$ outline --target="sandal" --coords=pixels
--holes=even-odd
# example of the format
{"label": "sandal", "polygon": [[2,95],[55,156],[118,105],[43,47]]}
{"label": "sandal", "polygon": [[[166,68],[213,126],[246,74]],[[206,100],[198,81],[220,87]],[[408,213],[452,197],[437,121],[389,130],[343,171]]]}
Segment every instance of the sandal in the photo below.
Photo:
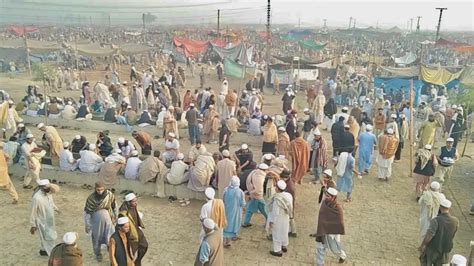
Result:
{"label": "sandal", "polygon": [[190,203],[190,201],[186,201],[182,203],[179,205],[182,207],[188,206]]}
{"label": "sandal", "polygon": [[243,239],[239,237],[234,237],[230,239],[233,241],[237,241]]}

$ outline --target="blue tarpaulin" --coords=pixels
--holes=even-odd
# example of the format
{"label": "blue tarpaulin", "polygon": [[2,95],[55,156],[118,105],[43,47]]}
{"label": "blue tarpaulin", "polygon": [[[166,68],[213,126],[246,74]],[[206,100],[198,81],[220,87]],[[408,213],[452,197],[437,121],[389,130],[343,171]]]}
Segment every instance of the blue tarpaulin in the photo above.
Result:
{"label": "blue tarpaulin", "polygon": [[[385,85],[385,93],[388,93],[395,89],[397,90],[401,88],[402,86],[404,87],[404,91],[405,99],[409,99],[409,93],[408,95],[410,84],[410,80],[408,79],[394,78],[378,78],[376,77],[374,81],[374,85],[379,88],[383,82]],[[421,88],[423,87],[424,83],[423,81],[416,79],[418,80],[413,80],[413,85],[415,93],[415,98],[414,103],[415,107],[420,102]]]}

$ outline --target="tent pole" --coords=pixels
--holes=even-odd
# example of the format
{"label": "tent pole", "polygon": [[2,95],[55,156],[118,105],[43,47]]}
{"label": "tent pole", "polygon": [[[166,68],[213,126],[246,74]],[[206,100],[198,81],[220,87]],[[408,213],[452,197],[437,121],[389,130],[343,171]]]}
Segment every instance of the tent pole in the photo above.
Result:
{"label": "tent pole", "polygon": [[29,49],[28,44],[28,40],[25,26],[23,24],[23,32],[24,38],[27,54],[27,60],[29,72],[30,79],[32,79],[32,73],[30,57]]}
{"label": "tent pole", "polygon": [[414,116],[413,112],[414,90],[413,79],[410,79],[410,83],[409,88],[410,88],[409,93],[409,107],[410,113],[409,134],[409,138],[410,144],[409,149],[410,147],[409,154],[409,177],[413,177],[413,171],[412,173],[413,165],[413,156],[414,136],[414,127],[413,129],[414,120],[413,122]]}

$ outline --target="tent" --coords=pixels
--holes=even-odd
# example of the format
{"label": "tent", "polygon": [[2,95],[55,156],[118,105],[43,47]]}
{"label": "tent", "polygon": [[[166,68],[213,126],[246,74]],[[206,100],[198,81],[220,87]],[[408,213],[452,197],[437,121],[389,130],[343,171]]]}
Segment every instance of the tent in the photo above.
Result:
{"label": "tent", "polygon": [[152,50],[152,47],[145,46],[131,43],[126,43],[118,45],[119,50],[120,48],[120,53],[123,55],[128,55],[143,54],[148,52]]}
{"label": "tent", "polygon": [[437,40],[435,44],[437,45],[444,46],[453,47],[457,47],[466,46],[470,44],[458,42],[452,41],[445,39],[441,38]]}
{"label": "tent", "polygon": [[422,80],[432,84],[439,85],[445,85],[451,81],[459,78],[461,74],[463,71],[461,70],[453,73],[449,71],[445,68],[438,67],[434,68],[430,68],[426,66],[421,66],[420,73],[420,77]]}
{"label": "tent", "polygon": [[253,47],[246,48],[246,46],[242,43],[230,48],[223,48],[213,44],[210,45],[211,49],[218,55],[221,60],[225,58],[231,59],[231,60],[240,62],[241,63],[246,65],[250,65],[252,63],[251,60],[253,52]]}
{"label": "tent", "polygon": [[474,45],[468,45],[466,46],[461,46],[453,48],[451,49],[457,52],[470,53],[474,53]]}
{"label": "tent", "polygon": [[23,35],[26,33],[32,33],[39,32],[39,30],[37,27],[27,26],[18,26],[12,25],[7,28],[7,31],[18,35]]}
{"label": "tent", "polygon": [[255,76],[256,71],[256,67],[251,67],[240,64],[228,58],[224,58],[224,75],[239,78],[244,78],[244,76],[251,76],[251,77]]}
{"label": "tent", "polygon": [[392,58],[396,64],[401,65],[407,65],[411,64],[415,62],[417,58],[417,56],[415,53],[409,52],[404,55],[404,56],[396,58],[397,57],[392,57]]}
{"label": "tent", "polygon": [[109,56],[113,55],[116,51],[110,47],[103,47],[96,43],[91,43],[89,44],[80,44],[68,45],[73,49],[77,49],[78,54],[87,56],[96,57],[105,56]]}
{"label": "tent", "polygon": [[224,40],[217,38],[211,41],[191,40],[193,39],[183,38],[173,37],[173,44],[177,47],[179,47],[183,49],[186,56],[188,56],[199,53],[204,52],[211,44],[217,46],[222,47],[226,45],[226,43]]}
{"label": "tent", "polygon": [[382,72],[382,76],[387,77],[402,77],[407,78],[414,77],[418,77],[419,73],[419,67],[416,66],[404,68],[388,67],[383,66],[379,66],[380,71]]}
{"label": "tent", "polygon": [[304,40],[299,42],[301,47],[313,50],[321,50],[325,48],[327,44],[328,43],[323,44],[317,43],[313,40],[307,39],[309,40]]}
{"label": "tent", "polygon": [[[409,99],[409,95],[410,81],[409,79],[399,78],[391,78],[375,77],[374,82],[374,86],[379,87],[380,87],[383,82],[385,86],[385,93],[391,92],[393,90],[397,90],[401,88],[403,86],[404,90],[404,94],[406,99]],[[421,93],[421,89],[424,85],[423,81],[414,78],[413,82],[413,86],[415,94],[414,104],[416,107],[420,101]]]}

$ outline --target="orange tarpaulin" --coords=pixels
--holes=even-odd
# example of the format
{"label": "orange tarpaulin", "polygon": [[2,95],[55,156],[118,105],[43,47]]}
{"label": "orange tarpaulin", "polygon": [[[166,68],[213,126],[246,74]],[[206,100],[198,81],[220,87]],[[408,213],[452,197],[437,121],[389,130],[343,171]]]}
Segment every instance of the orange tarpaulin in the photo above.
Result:
{"label": "orange tarpaulin", "polygon": [[174,45],[183,49],[186,56],[192,55],[193,54],[200,53],[204,51],[208,48],[210,43],[221,47],[226,45],[226,42],[224,40],[217,38],[211,41],[192,40],[192,39],[174,37],[173,39],[173,43]]}
{"label": "orange tarpaulin", "polygon": [[458,52],[474,53],[474,45],[470,45],[472,46],[462,46],[451,49]]}
{"label": "orange tarpaulin", "polygon": [[441,38],[436,41],[436,45],[446,46],[451,47],[457,47],[469,45],[470,44],[458,42],[452,41],[445,39]]}
{"label": "orange tarpaulin", "polygon": [[22,35],[26,33],[34,32],[38,32],[39,30],[38,28],[29,26],[13,26],[13,25],[8,28],[8,31],[14,33],[18,35]]}

